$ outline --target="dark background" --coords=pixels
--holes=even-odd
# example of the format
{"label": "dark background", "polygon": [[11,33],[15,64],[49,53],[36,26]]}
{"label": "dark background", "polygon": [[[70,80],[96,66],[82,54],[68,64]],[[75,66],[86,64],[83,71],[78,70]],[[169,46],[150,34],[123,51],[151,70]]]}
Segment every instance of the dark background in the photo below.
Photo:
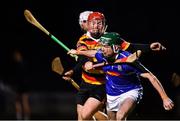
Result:
{"label": "dark background", "polygon": [[[158,77],[170,98],[174,100],[177,106],[179,106],[176,100],[177,89],[173,85],[171,81],[172,75],[174,72],[179,74],[179,25],[179,18],[180,12],[177,3],[170,2],[147,2],[141,3],[129,1],[123,2],[119,0],[107,1],[109,0],[59,0],[46,1],[42,0],[7,0],[1,12],[2,38],[0,42],[0,62],[1,68],[0,79],[4,85],[11,88],[11,85],[17,82],[12,83],[11,72],[13,74],[12,53],[16,48],[22,52],[25,62],[26,60],[29,75],[28,90],[31,93],[30,100],[33,112],[32,119],[76,119],[75,95],[77,91],[74,87],[67,82],[61,79],[59,75],[51,71],[51,61],[56,57],[60,57],[66,72],[75,65],[74,59],[68,55],[66,51],[44,33],[26,21],[23,11],[26,9],[30,10],[36,19],[52,34],[70,48],[74,48],[79,37],[83,34],[80,29],[78,21],[79,13],[86,10],[99,11],[104,13],[108,27],[106,31],[111,31],[118,32],[126,41],[133,43],[144,43],[149,44],[153,42],[158,41],[164,45],[168,50],[161,52],[152,52],[145,54],[141,57],[141,62]],[[179,109],[176,108],[172,111],[168,112],[164,111],[160,97],[148,81],[143,81],[144,89],[144,95],[143,99],[130,118],[135,119],[178,119],[180,115],[176,113]],[[10,92],[1,90],[2,96],[1,100],[5,105],[2,109],[2,119],[13,119],[14,114],[13,101],[14,100],[12,91]],[[78,84],[80,81],[74,76]]]}

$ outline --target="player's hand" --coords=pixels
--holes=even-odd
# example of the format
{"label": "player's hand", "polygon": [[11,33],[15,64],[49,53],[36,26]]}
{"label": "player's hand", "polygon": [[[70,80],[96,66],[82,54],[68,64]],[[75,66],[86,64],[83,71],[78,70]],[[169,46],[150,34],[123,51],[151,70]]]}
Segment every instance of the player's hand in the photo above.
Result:
{"label": "player's hand", "polygon": [[158,42],[154,42],[153,44],[152,42],[150,46],[151,50],[155,51],[166,50],[166,49],[162,44]]}
{"label": "player's hand", "polygon": [[72,74],[73,76],[73,70],[68,70],[70,71],[65,72],[62,78],[67,81],[70,81],[71,79]]}
{"label": "player's hand", "polygon": [[70,52],[69,50],[67,54],[77,55],[78,53],[78,51],[74,49],[71,49]]}
{"label": "player's hand", "polygon": [[73,74],[73,70],[70,70],[64,73],[65,76],[70,76],[70,78]]}
{"label": "player's hand", "polygon": [[165,110],[172,110],[174,106],[174,102],[169,98],[165,99],[163,99],[163,106]]}
{"label": "player's hand", "polygon": [[71,77],[67,76],[63,76],[62,78],[67,81],[70,81],[71,79]]}
{"label": "player's hand", "polygon": [[93,69],[93,62],[88,61],[88,62],[85,63],[84,68],[86,71]]}

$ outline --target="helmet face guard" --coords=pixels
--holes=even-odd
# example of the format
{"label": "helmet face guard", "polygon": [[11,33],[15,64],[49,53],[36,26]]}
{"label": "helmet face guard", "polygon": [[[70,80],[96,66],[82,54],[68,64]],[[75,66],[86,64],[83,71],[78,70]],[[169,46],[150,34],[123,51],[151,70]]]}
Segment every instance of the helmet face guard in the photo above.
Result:
{"label": "helmet face guard", "polygon": [[95,38],[100,38],[101,36],[102,34],[103,36],[104,32],[105,25],[104,21],[103,21],[100,19],[93,19],[90,21],[88,21],[88,32],[90,32],[91,36]]}
{"label": "helmet face guard", "polygon": [[112,45],[111,47],[114,53],[118,53],[120,49],[121,48],[117,45]]}
{"label": "helmet face guard", "polygon": [[107,46],[111,46],[112,49],[114,53],[118,53],[120,48],[119,46],[120,44],[121,39],[119,34],[114,32],[108,32],[110,33],[106,33],[100,37],[100,40],[101,44],[105,46],[106,45]]}
{"label": "helmet face guard", "polygon": [[[97,39],[103,34],[104,34],[104,33],[106,29],[105,21],[105,17],[102,13],[98,12],[92,12],[94,13],[90,13],[88,17],[88,21],[89,25],[90,25],[89,30],[92,36],[93,37]],[[97,27],[93,28],[93,26],[96,26],[94,25],[98,26],[100,26],[96,28],[99,30],[95,31],[91,31],[91,29],[97,29],[95,28]]]}

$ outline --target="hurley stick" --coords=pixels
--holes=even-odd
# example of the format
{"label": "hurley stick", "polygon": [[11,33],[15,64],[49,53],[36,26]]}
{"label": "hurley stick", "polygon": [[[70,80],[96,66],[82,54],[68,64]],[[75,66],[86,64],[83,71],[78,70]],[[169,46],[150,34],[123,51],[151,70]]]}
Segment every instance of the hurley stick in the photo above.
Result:
{"label": "hurley stick", "polygon": [[[35,18],[29,10],[25,10],[24,13],[24,15],[27,21],[42,31],[57,43],[67,51],[71,50],[64,44],[54,36],[41,25]],[[52,62],[52,70],[57,73],[61,75],[62,75],[63,71],[62,67],[58,67],[60,65],[57,65],[57,67],[56,68],[56,63],[57,64],[61,64],[60,60],[59,62],[60,58],[58,59],[59,58],[55,58],[54,62]],[[95,113],[97,114],[95,115],[98,115],[102,117],[104,117],[103,120],[107,119],[106,113],[105,115],[103,112],[99,111]],[[79,87],[77,83],[72,79],[69,81],[78,91],[79,89]],[[78,56],[76,55],[70,55],[73,57],[77,60]]]}
{"label": "hurley stick", "polygon": [[[137,60],[139,60],[137,59],[141,56],[142,52],[141,50],[137,50],[137,51],[127,57],[121,58],[122,59],[117,59],[114,63],[114,64],[119,63],[119,64],[128,63],[132,63]],[[100,63],[98,63],[93,65],[92,68],[88,68],[90,69],[104,66],[107,64],[104,62]]]}
{"label": "hurley stick", "polygon": [[[61,62],[60,57],[57,57],[53,59],[51,67],[52,67],[52,71],[57,73],[58,74],[62,76],[62,75],[64,71],[64,69]],[[108,120],[108,119],[107,115],[103,112],[102,111],[98,111],[94,114],[93,118],[94,117],[99,121],[104,121]],[[79,86],[72,78],[69,80],[68,80],[78,91],[80,87]]]}
{"label": "hurley stick", "polygon": [[[60,57],[55,57],[57,58],[54,58],[51,65],[52,69],[52,71],[57,73],[58,74],[62,76],[62,75],[64,71],[64,69],[61,62]],[[79,90],[79,86],[71,77],[70,80],[67,80],[78,90]]]}
{"label": "hurley stick", "polygon": [[[67,51],[71,50],[64,44],[53,35],[40,24],[37,20],[32,14],[29,10],[25,10],[24,13],[24,15],[27,21],[42,31],[47,35],[53,40],[57,43]],[[70,55],[73,57],[77,60],[78,56],[76,55]]]}

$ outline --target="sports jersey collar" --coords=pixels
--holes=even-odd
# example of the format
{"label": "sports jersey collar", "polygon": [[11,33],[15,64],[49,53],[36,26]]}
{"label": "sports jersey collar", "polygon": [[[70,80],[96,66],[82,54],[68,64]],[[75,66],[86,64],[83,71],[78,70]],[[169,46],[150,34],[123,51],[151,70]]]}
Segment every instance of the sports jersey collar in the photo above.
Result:
{"label": "sports jersey collar", "polygon": [[101,39],[96,39],[91,36],[89,32],[87,32],[86,35],[90,38],[97,42],[101,41],[99,40]]}

